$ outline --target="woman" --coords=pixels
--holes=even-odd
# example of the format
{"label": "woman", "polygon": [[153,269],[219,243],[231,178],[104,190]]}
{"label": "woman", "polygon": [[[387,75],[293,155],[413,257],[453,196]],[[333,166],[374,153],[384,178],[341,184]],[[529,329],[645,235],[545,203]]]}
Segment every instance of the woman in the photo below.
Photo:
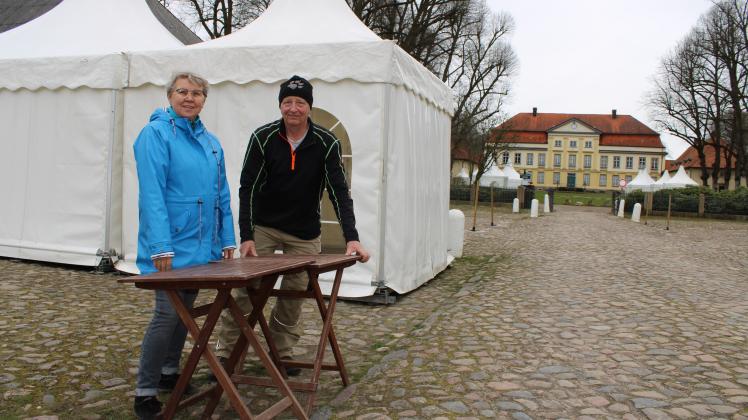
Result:
{"label": "woman", "polygon": [[[204,79],[191,73],[181,73],[174,76],[167,89],[170,108],[154,110],[149,122],[141,132],[133,145],[139,183],[139,227],[137,265],[142,274],[204,264],[212,260],[233,258],[235,242],[228,184],[226,178],[223,151],[216,137],[205,129],[199,117],[208,93],[208,85]],[[164,291],[157,291],[154,314],[143,339],[135,395],[134,410],[139,419],[155,418],[162,408],[157,397],[158,391],[171,391],[179,378],[179,363],[187,332]],[[197,290],[181,290],[179,295],[190,309],[197,295]]]}

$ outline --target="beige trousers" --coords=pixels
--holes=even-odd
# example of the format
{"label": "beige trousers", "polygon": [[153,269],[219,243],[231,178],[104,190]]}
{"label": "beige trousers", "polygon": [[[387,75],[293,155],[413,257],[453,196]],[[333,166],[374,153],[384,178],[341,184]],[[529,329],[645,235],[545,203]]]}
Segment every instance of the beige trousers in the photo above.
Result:
{"label": "beige trousers", "polygon": [[[304,299],[278,298],[272,310],[269,322],[271,334],[279,352],[280,357],[290,357],[292,353],[292,348],[299,341],[301,331],[300,320],[301,310]],[[311,240],[303,240],[273,228],[256,226],[254,235],[256,248],[258,255],[266,255],[273,254],[277,248],[289,255],[312,255],[321,253],[321,242],[319,237]],[[240,331],[229,311],[224,309],[220,317],[217,333],[216,356],[228,358],[239,335]],[[281,284],[281,290],[306,290],[308,283],[308,277],[305,271],[297,274],[284,275]],[[245,314],[250,314],[252,306],[245,289],[232,289],[232,296]]]}

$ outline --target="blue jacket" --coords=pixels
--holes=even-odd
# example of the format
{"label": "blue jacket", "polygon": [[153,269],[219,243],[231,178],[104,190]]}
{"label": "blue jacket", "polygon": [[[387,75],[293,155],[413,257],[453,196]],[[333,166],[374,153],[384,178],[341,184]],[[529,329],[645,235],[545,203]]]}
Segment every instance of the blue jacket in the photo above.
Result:
{"label": "blue jacket", "polygon": [[157,109],[151,116],[149,122],[140,133],[133,146],[139,182],[139,225],[137,266],[142,274],[156,272],[152,257],[173,255],[172,268],[180,268],[203,264],[220,259],[223,248],[232,248],[236,246],[230,202],[230,194],[226,176],[223,151],[217,138],[206,130],[199,118],[192,123],[187,119],[176,116],[171,109]]}

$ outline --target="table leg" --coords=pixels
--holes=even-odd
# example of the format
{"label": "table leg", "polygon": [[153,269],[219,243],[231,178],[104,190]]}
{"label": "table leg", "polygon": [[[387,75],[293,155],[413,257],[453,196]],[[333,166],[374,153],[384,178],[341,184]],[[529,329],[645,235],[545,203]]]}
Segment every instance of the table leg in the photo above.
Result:
{"label": "table leg", "polygon": [[[344,386],[348,386],[349,382],[347,373],[339,346],[334,331],[332,323],[334,312],[343,272],[343,268],[339,268],[336,273],[329,299],[329,305],[325,306],[323,295],[320,289],[318,281],[318,273],[309,273],[310,281],[321,317],[323,321],[323,327],[314,363],[313,375],[311,382],[316,385],[319,381],[323,362],[325,349],[328,341],[329,342]],[[306,406],[307,414],[311,412],[315,400],[316,392],[310,392],[306,402]]]}
{"label": "table leg", "polygon": [[[277,367],[263,347],[254,331],[250,326],[241,310],[232,298],[229,302],[229,309],[234,317],[243,333],[242,336],[246,338],[270,376],[274,384],[278,387],[279,391],[284,398],[269,409],[275,412],[279,412],[290,406],[297,418],[304,419],[309,419],[304,411],[284,378],[280,373]],[[262,315],[261,312],[269,297],[270,292],[277,276],[272,279],[263,278],[263,286],[270,286],[261,288],[257,299],[258,305],[254,308],[252,313],[249,318],[253,324]],[[242,349],[235,347],[232,353],[232,357],[237,359]]]}
{"label": "table leg", "polygon": [[222,309],[231,300],[230,290],[224,289],[219,291],[210,309],[202,329],[200,329],[181,299],[177,291],[170,290],[166,292],[188,331],[196,342],[188,358],[179,380],[162,415],[164,419],[171,419],[175,413],[182,395],[198,364],[200,357],[204,355],[210,368],[214,373],[221,387],[226,390],[233,405],[242,418],[247,418],[251,416],[248,410],[239,397],[238,392],[227,374],[223,369],[218,359],[208,345],[208,340],[218,320]]}

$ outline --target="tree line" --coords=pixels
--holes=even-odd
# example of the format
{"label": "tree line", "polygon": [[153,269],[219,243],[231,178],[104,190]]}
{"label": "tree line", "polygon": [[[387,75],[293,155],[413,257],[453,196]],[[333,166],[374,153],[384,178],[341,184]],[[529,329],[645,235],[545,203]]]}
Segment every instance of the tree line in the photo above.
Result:
{"label": "tree line", "polygon": [[[451,156],[459,149],[479,160],[479,176],[495,161],[501,142],[488,142],[490,136],[497,137],[490,131],[506,118],[504,102],[510,92],[510,81],[518,66],[518,60],[508,40],[515,24],[509,14],[493,12],[482,0],[345,0],[359,19],[381,38],[392,40],[450,87],[454,93],[456,108],[452,121],[451,134]],[[182,6],[188,4],[194,19],[212,39],[224,36],[248,24],[260,15],[270,4],[272,0],[181,0]],[[179,0],[161,0],[164,5],[171,8],[178,5]]]}
{"label": "tree line", "polygon": [[[717,0],[707,13],[703,15],[695,26],[661,62],[647,101],[651,108],[653,118],[660,128],[685,141],[694,148],[700,160],[702,184],[706,187],[711,177],[713,189],[718,189],[721,174],[726,185],[733,178],[736,186],[744,185],[748,176],[748,5],[745,0]],[[715,160],[709,169],[706,155],[712,147]]]}

